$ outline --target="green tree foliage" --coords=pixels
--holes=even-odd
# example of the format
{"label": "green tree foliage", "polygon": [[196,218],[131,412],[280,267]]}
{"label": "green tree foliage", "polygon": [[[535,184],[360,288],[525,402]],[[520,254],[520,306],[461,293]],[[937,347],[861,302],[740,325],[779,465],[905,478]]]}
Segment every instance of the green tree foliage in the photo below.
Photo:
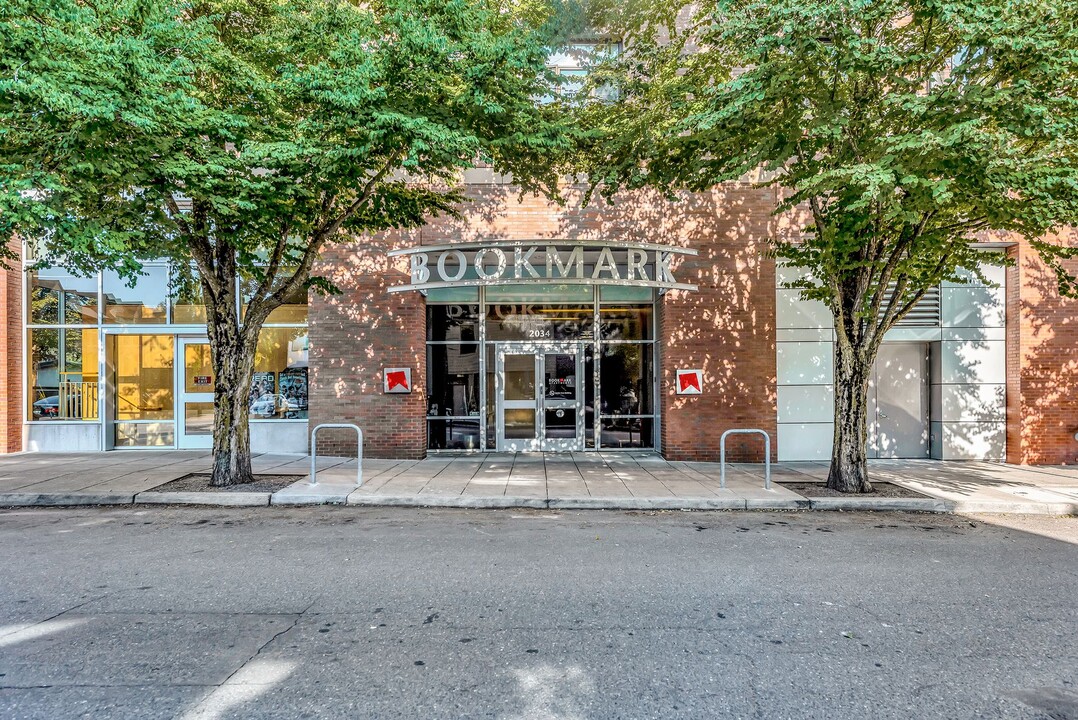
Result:
{"label": "green tree foliage", "polygon": [[834,316],[836,333],[836,428],[829,486],[844,491],[869,491],[865,461],[868,376],[884,334],[939,282],[980,276],[979,263],[1003,261],[972,248],[970,241],[1000,231],[1028,237],[1058,275],[1063,293],[1078,295],[1078,287],[1062,263],[1078,251],[1042,240],[1046,233],[1078,222],[1078,4],[1070,0],[712,0],[701,5],[675,0],[606,1],[594,5],[600,23],[625,39],[628,51],[593,75],[593,81],[617,88],[617,102],[583,106],[580,117],[589,132],[575,163],[604,195],[635,187],[700,190],[749,175],[784,189],[781,211],[802,210],[811,218],[798,242],[774,242],[778,255],[808,272],[797,286],[805,297],[825,302]]}
{"label": "green tree foliage", "polygon": [[[35,250],[35,257],[87,272],[106,265],[136,275],[144,258],[169,257],[196,265],[208,309],[208,328],[216,372],[215,485],[250,479],[247,404],[257,332],[271,311],[304,286],[331,287],[310,271],[324,244],[349,236],[420,225],[429,216],[451,212],[461,198],[455,189],[460,171],[481,160],[512,176],[524,192],[555,192],[550,158],[566,147],[566,129],[556,107],[534,101],[551,90],[544,66],[548,38],[541,26],[553,23],[557,8],[537,0],[501,3],[496,0],[114,0],[8,0],[0,6],[0,234],[19,233]],[[255,289],[242,319],[235,313],[236,278]]]}

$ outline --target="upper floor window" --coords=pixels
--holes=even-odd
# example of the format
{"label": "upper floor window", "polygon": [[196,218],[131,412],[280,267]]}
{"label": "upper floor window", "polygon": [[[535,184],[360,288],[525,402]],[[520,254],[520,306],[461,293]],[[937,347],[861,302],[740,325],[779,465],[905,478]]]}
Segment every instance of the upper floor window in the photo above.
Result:
{"label": "upper floor window", "polygon": [[[585,79],[589,71],[594,65],[619,54],[621,48],[620,43],[608,41],[582,41],[572,43],[555,49],[548,58],[547,64],[562,80],[558,90],[563,97],[572,98],[579,94],[583,88]],[[600,90],[593,94],[598,97],[606,97],[607,93]]]}

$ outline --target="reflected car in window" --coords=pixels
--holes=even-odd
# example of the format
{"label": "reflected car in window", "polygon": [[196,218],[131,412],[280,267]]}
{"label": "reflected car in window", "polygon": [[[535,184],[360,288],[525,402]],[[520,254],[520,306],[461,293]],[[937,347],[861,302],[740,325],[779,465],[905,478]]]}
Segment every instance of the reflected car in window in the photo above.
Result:
{"label": "reflected car in window", "polygon": [[32,406],[32,412],[34,419],[53,419],[59,417],[59,395],[55,395],[46,397],[34,402]]}

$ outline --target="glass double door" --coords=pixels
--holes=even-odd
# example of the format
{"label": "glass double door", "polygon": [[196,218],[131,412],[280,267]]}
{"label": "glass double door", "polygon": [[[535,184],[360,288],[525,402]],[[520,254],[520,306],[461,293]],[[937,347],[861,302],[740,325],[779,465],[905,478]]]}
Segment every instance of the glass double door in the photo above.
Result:
{"label": "glass double door", "polygon": [[583,370],[582,355],[576,346],[522,344],[518,345],[500,344],[496,354],[496,369],[497,415],[496,419],[497,451],[567,451],[584,450]]}

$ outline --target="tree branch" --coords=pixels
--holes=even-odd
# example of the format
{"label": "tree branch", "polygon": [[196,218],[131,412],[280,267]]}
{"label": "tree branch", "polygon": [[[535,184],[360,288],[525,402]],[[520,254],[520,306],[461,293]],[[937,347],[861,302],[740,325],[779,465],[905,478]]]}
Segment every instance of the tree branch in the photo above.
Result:
{"label": "tree branch", "polygon": [[191,227],[183,216],[181,211],[172,194],[167,191],[163,193],[165,203],[173,220],[180,229],[182,233],[189,236],[193,234]]}
{"label": "tree branch", "polygon": [[[373,195],[378,185],[397,164],[404,152],[403,148],[392,152],[381,169],[369,178],[360,193],[350,205],[332,220],[315,230],[295,271],[262,301],[261,296],[256,304],[253,299],[248,308],[245,320],[245,326],[250,322],[256,322],[260,325],[272,310],[281,305],[288,296],[299,290],[309,277],[313,265],[326,241],[334,235],[346,221],[356,213]],[[329,195],[322,206],[331,205],[334,195]]]}
{"label": "tree branch", "polygon": [[381,169],[371,176],[360,195],[334,220],[316,231],[315,235],[325,238],[333,234],[368,201],[376,186],[394,167],[404,153],[404,148],[392,152]]}

